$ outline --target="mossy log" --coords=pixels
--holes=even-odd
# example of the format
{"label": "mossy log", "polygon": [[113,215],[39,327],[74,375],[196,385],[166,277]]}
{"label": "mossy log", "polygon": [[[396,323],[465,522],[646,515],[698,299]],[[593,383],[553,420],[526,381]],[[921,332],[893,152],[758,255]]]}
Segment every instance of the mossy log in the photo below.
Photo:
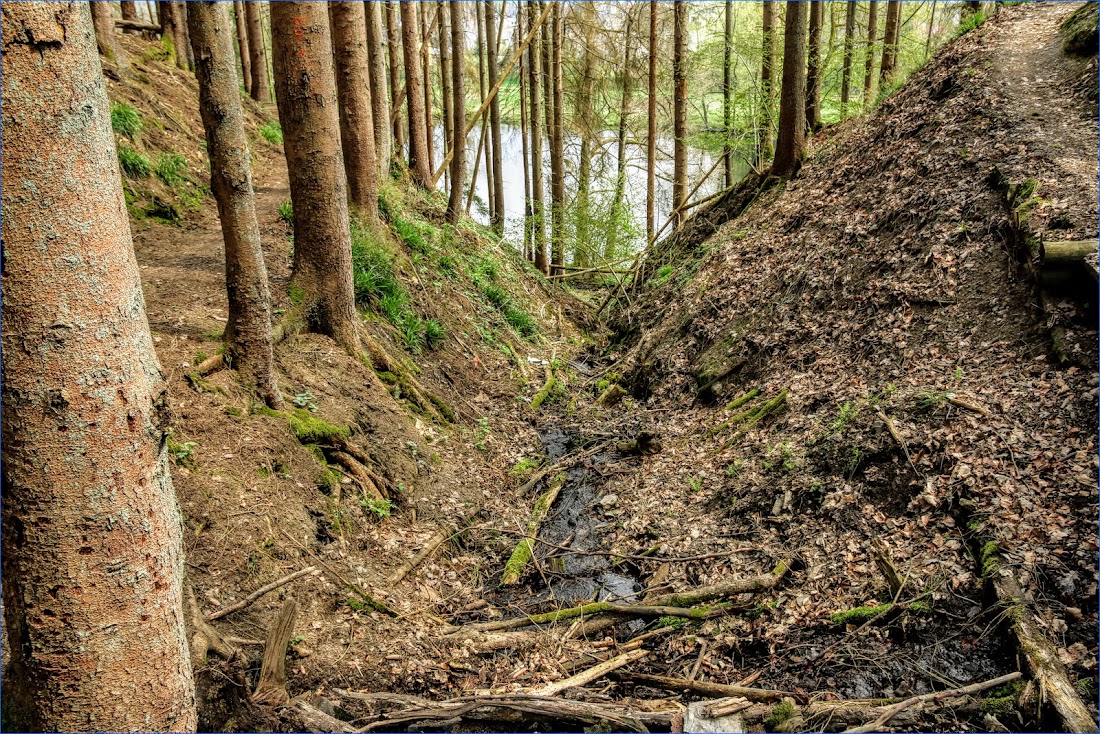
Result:
{"label": "mossy log", "polygon": [[532,538],[537,537],[540,525],[545,518],[564,484],[566,476],[563,472],[557,475],[551,481],[548,489],[536,502],[525,530],[527,536],[518,543],[505,566],[500,585],[504,586],[516,584],[533,557],[534,545]]}
{"label": "mossy log", "polygon": [[719,453],[733,446],[751,430],[755,425],[768,416],[781,412],[786,406],[786,401],[788,393],[788,389],[783,389],[778,395],[730,420],[731,425],[741,425],[735,434],[714,453]]}
{"label": "mossy log", "polygon": [[611,383],[601,394],[596,400],[596,404],[606,408],[614,405],[626,394],[622,387],[615,383]]}
{"label": "mossy log", "polygon": [[[709,434],[716,435],[742,422],[755,411],[752,407],[736,413],[717,427],[710,429]],[[738,410],[754,400],[762,393],[758,388],[754,388],[732,401],[725,406],[724,410],[728,412]]]}
{"label": "mossy log", "polygon": [[538,412],[542,405],[551,393],[555,386],[557,379],[551,366],[547,364],[546,371],[546,379],[542,388],[536,393],[531,402],[532,411]]}
{"label": "mossy log", "polygon": [[727,580],[713,585],[701,587],[682,592],[678,592],[656,596],[648,601],[653,605],[681,607],[692,607],[719,599],[746,593],[756,593],[769,590],[777,585],[790,569],[790,560],[782,560],[771,571],[754,577]]}

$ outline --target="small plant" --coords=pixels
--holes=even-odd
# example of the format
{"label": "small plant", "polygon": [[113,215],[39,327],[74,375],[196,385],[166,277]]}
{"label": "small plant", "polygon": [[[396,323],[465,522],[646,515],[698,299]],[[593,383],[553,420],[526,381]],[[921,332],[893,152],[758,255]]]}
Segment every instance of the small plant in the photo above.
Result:
{"label": "small plant", "polygon": [[858,405],[847,400],[841,407],[836,418],[829,424],[829,428],[835,431],[841,430],[845,427],[858,416],[860,409]]}
{"label": "small plant", "polygon": [[724,473],[731,479],[737,476],[743,465],[743,461],[739,460],[735,460],[724,467]]}
{"label": "small plant", "polygon": [[155,168],[156,175],[166,184],[173,187],[188,180],[186,175],[187,169],[187,160],[181,155],[173,153],[164,153],[159,156]]}
{"label": "small plant", "polygon": [[144,178],[149,176],[153,168],[152,164],[148,157],[141,153],[129,147],[124,146],[120,146],[118,150],[118,155],[119,163],[123,173],[127,176],[133,178]]}
{"label": "small plant", "polygon": [[665,283],[675,271],[675,268],[671,265],[662,265],[655,273],[648,283],[651,287],[659,286]]}
{"label": "small plant", "polygon": [[315,397],[311,391],[307,391],[296,394],[292,401],[295,406],[299,408],[304,408],[313,414],[318,408]]}
{"label": "small plant", "polygon": [[447,333],[445,326],[436,319],[428,319],[424,324],[424,339],[430,349],[438,349],[446,339]]}
{"label": "small plant", "polygon": [[278,122],[273,120],[268,120],[259,129],[259,133],[264,139],[273,144],[278,145],[283,145],[283,134],[280,126]]}
{"label": "small plant", "polygon": [[281,219],[289,225],[293,227],[294,223],[293,206],[292,201],[288,199],[280,204],[278,208],[278,213]]}
{"label": "small plant", "polygon": [[919,392],[914,398],[914,403],[916,408],[922,411],[930,412],[940,407],[946,402],[947,396],[947,392],[926,389]]}
{"label": "small plant", "polygon": [[371,498],[360,494],[359,501],[365,512],[369,514],[373,514],[377,519],[382,520],[389,517],[392,513],[393,506],[393,502],[387,499]]}
{"label": "small plant", "polygon": [[541,463],[538,459],[530,457],[523,457],[515,463],[509,471],[510,476],[518,479],[524,477],[532,470],[538,467]]}
{"label": "small plant", "polygon": [[967,15],[961,20],[955,32],[955,38],[960,37],[974,30],[983,24],[986,20],[986,16],[983,12],[979,11]]}
{"label": "small plant", "polygon": [[193,451],[197,443],[193,441],[188,441],[181,444],[173,441],[170,438],[167,443],[167,450],[177,465],[184,466],[193,466],[194,460]]}
{"label": "small plant", "polygon": [[527,313],[514,305],[510,305],[504,312],[505,319],[513,329],[523,337],[530,337],[538,333],[538,326],[536,321]]}
{"label": "small plant", "polygon": [[420,352],[425,342],[424,323],[418,316],[410,312],[403,312],[395,325],[396,325],[401,336],[407,348],[416,355]]}
{"label": "small plant", "polygon": [[112,104],[110,112],[112,128],[116,133],[134,141],[143,128],[142,117],[137,109],[125,103],[117,102]]}
{"label": "small plant", "polygon": [[490,436],[491,431],[489,427],[489,419],[485,417],[477,419],[478,428],[475,438],[475,448],[480,451],[488,451],[487,446],[485,444],[486,439]]}
{"label": "small plant", "polygon": [[148,61],[168,61],[174,59],[175,55],[175,46],[170,36],[166,34],[162,36],[160,44],[148,48],[143,55],[143,60]]}
{"label": "small plant", "polygon": [[696,493],[700,492],[703,488],[703,482],[702,478],[698,477],[692,477],[689,481],[689,488],[692,493]]}

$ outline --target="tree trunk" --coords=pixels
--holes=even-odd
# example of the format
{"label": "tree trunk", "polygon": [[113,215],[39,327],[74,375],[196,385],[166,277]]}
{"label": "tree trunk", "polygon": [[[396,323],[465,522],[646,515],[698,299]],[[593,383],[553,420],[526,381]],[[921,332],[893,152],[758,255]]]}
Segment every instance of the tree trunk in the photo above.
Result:
{"label": "tree trunk", "polygon": [[[470,199],[467,204],[467,212],[473,196],[482,155],[484,151],[485,170],[489,216],[492,223],[496,217],[496,205],[491,153],[486,143],[488,136],[489,110],[485,107],[482,112],[480,124],[482,129],[476,155]],[[485,24],[483,2],[475,2],[475,17],[477,41],[478,85],[479,107],[483,107],[486,96],[485,44]]]}
{"label": "tree trunk", "polygon": [[404,148],[406,141],[405,127],[401,123],[400,109],[403,104],[403,98],[401,94],[401,73],[399,27],[397,3],[392,1],[386,2],[387,45],[389,60],[389,66],[391,101],[392,138],[394,147],[392,154],[394,158],[404,159],[405,154]]}
{"label": "tree trunk", "polygon": [[376,223],[378,214],[378,167],[375,148],[373,116],[369,77],[369,63],[366,39],[366,9],[363,2],[329,2],[333,44],[332,48],[339,104],[340,126],[340,137],[350,202],[358,208],[368,224],[372,226]]}
{"label": "tree trunk", "polygon": [[576,205],[577,210],[572,263],[576,267],[587,268],[591,261],[589,254],[593,247],[591,233],[592,218],[590,205],[591,197],[591,174],[592,142],[596,132],[593,120],[594,74],[592,49],[596,43],[596,11],[594,2],[587,0],[581,4],[581,26],[584,30],[582,41],[583,50],[580,82],[578,87],[576,108],[580,118],[579,132],[581,143],[578,165]]}
{"label": "tree trunk", "polygon": [[[138,20],[138,15],[136,2],[133,0],[121,0],[120,7],[121,16],[123,20],[136,21]],[[124,30],[123,33],[135,34],[139,32],[134,29]]]}
{"label": "tree trunk", "polygon": [[779,133],[771,174],[775,176],[790,176],[796,172],[801,162],[805,138],[805,116],[807,36],[807,4],[798,0],[789,0],[786,4],[786,16],[784,34],[784,57],[780,106]]}
{"label": "tree trunk", "polygon": [[[543,159],[542,130],[543,106],[540,91],[540,82],[541,50],[543,30],[538,28],[529,47],[528,81],[530,104],[529,120],[531,128],[532,198],[532,225],[535,266],[541,273],[549,274],[545,237],[544,196],[542,163]],[[540,15],[537,2],[530,0],[527,5],[528,17],[528,25],[534,29]]]}
{"label": "tree trunk", "polygon": [[857,2],[853,0],[848,0],[846,7],[844,44],[842,72],[841,101],[841,118],[846,120],[851,94],[851,79],[855,25],[856,21]]}
{"label": "tree trunk", "polygon": [[451,144],[453,152],[451,163],[451,188],[448,201],[447,220],[452,224],[457,223],[462,207],[462,198],[465,176],[466,155],[464,66],[465,62],[465,26],[463,18],[463,2],[452,0],[449,4],[451,27],[451,83],[453,94],[451,126],[453,138]]}
{"label": "tree trunk", "polygon": [[184,22],[180,12],[180,4],[171,0],[163,0],[159,7],[161,31],[162,38],[166,37],[170,39],[173,47],[174,59],[177,68],[187,70],[187,58],[186,51],[180,45],[181,32],[180,25]]}
{"label": "tree trunk", "polygon": [[550,82],[552,91],[553,107],[552,119],[548,119],[548,123],[551,127],[551,198],[552,250],[551,254],[552,274],[559,275],[563,273],[565,240],[564,113],[562,66],[562,30],[561,3],[554,3],[551,17],[551,53]]}
{"label": "tree trunk", "polygon": [[723,125],[724,139],[723,152],[725,179],[725,187],[733,186],[733,179],[731,141],[732,127],[732,103],[731,99],[732,89],[731,79],[733,44],[733,17],[734,13],[733,0],[726,0],[725,7],[725,20],[723,54]]}
{"label": "tree trunk", "polygon": [[884,89],[892,82],[896,65],[897,55],[897,36],[899,31],[900,15],[900,0],[890,0],[887,4],[887,10],[883,40],[882,60],[880,67],[880,88]]}
{"label": "tree trunk", "polygon": [[[529,261],[534,261],[534,251],[531,224],[533,215],[530,167],[530,153],[528,139],[528,121],[527,62],[521,53],[518,72],[520,101],[521,133],[521,142],[523,159],[524,181],[524,216],[523,225],[525,258]],[[517,7],[516,22],[516,30],[517,48],[520,41],[524,36],[524,16],[521,4]]]}
{"label": "tree trunk", "polygon": [[177,56],[182,58],[184,62],[183,68],[189,71],[193,71],[195,67],[194,58],[189,35],[187,17],[187,3],[182,0],[173,3],[176,9],[176,26],[178,37],[177,48],[182,50]]}
{"label": "tree trunk", "polygon": [[[677,211],[686,203],[687,185],[687,162],[686,139],[687,101],[686,51],[685,46],[687,30],[687,7],[683,0],[674,1],[673,63],[674,97],[674,166],[672,192],[672,209],[674,213],[674,225],[678,226],[682,219],[682,212]],[[765,3],[766,7],[772,3]]]}
{"label": "tree trunk", "polygon": [[372,110],[376,156],[380,181],[388,178],[390,162],[393,156],[390,122],[391,110],[390,104],[391,94],[387,87],[386,57],[386,47],[383,35],[384,31],[381,2],[368,2],[366,9],[367,40],[370,66],[370,79]]}
{"label": "tree trunk", "polygon": [[878,9],[879,0],[869,0],[869,17],[868,21],[865,62],[865,69],[863,85],[863,95],[862,106],[865,111],[873,101],[874,81],[874,75],[875,43],[877,31]]}
{"label": "tree trunk", "polygon": [[416,4],[408,0],[402,0],[400,4],[402,40],[406,86],[406,103],[408,115],[409,155],[409,167],[413,182],[422,188],[427,188],[431,185],[432,173],[428,165],[427,134],[423,92]]}
{"label": "tree trunk", "polygon": [[107,2],[90,3],[97,47],[100,55],[106,60],[114,63],[120,75],[124,77],[130,75],[131,69],[127,56],[116,41],[115,26],[115,20],[111,4]]}
{"label": "tree trunk", "polygon": [[211,189],[217,202],[224,240],[229,314],[224,336],[226,343],[226,360],[269,406],[276,407],[282,403],[276,384],[273,365],[270,297],[256,213],[248,145],[235,70],[235,58],[227,8],[219,2],[193,2],[188,7],[189,34],[194,47],[199,93],[199,103],[211,166]]}
{"label": "tree trunk", "polygon": [[928,31],[926,40],[925,51],[925,61],[930,57],[931,49],[931,45],[935,23],[936,7],[937,1],[933,0],[931,8]]}
{"label": "tree trunk", "polygon": [[805,115],[808,129],[811,133],[817,131],[821,126],[821,92],[820,88],[822,67],[821,48],[821,39],[825,6],[823,0],[811,0],[809,10],[808,59],[807,63]]}
{"label": "tree trunk", "polygon": [[435,171],[433,106],[432,101],[432,85],[430,55],[430,32],[427,14],[428,3],[421,1],[417,3],[420,27],[421,53],[421,65],[423,76],[423,90],[425,115],[426,155],[429,174]]}
{"label": "tree trunk", "polygon": [[251,61],[249,53],[249,48],[247,26],[247,20],[243,0],[234,0],[234,15],[242,74],[241,80],[245,90],[251,90]]}
{"label": "tree trunk", "polygon": [[289,174],[291,198],[294,212],[294,257],[291,284],[293,316],[309,329],[328,335],[347,350],[357,354],[360,346],[354,302],[346,182],[340,146],[340,130],[327,10],[324,4],[305,1],[272,4],[272,40],[277,102]]}
{"label": "tree trunk", "polygon": [[652,242],[655,235],[655,184],[656,162],[656,136],[657,132],[656,121],[656,90],[658,47],[658,7],[657,0],[650,0],[649,9],[650,28],[649,33],[648,104],[647,155],[647,181],[646,222],[647,242]]}
{"label": "tree trunk", "polygon": [[9,658],[4,681],[4,722],[21,731],[194,731],[197,725],[193,679],[184,624],[182,523],[170,476],[166,446],[167,389],[149,332],[110,121],[109,104],[88,3],[80,2],[11,3],[3,7],[3,129],[2,233],[4,266],[2,432],[2,558],[4,619]]}
{"label": "tree trunk", "polygon": [[[448,4],[443,0],[437,0],[437,10],[440,19],[438,40],[439,52],[439,70],[441,86],[441,96],[443,119],[443,156],[446,157],[453,143],[453,93],[450,29]],[[449,167],[445,172],[445,187],[449,192]]]}
{"label": "tree trunk", "polygon": [[[496,201],[496,217],[491,223],[498,235],[504,235],[505,216],[503,170],[499,96],[494,96],[490,104],[490,140],[491,144],[494,197]],[[487,78],[490,89],[496,86],[499,71],[498,64],[499,29],[494,27],[495,15],[493,0],[489,0],[485,6],[487,57]],[[503,8],[500,16],[503,21]]]}
{"label": "tree trunk", "polygon": [[626,157],[626,143],[629,113],[632,95],[632,88],[631,65],[633,46],[631,35],[634,18],[632,6],[627,6],[627,16],[624,32],[624,51],[622,73],[622,89],[617,138],[617,159],[616,180],[612,205],[612,217],[614,222],[618,222],[622,210],[625,191],[627,158]]}
{"label": "tree trunk", "polygon": [[772,128],[775,100],[775,64],[778,35],[776,31],[777,21],[777,0],[766,0],[763,4],[762,40],[761,92],[760,123],[758,127],[758,139],[759,161],[761,165],[773,156]]}
{"label": "tree trunk", "polygon": [[255,0],[249,0],[244,2],[248,28],[248,36],[251,75],[250,96],[258,102],[266,103],[271,101],[268,80],[266,50],[263,38],[263,30],[260,11],[260,3]]}

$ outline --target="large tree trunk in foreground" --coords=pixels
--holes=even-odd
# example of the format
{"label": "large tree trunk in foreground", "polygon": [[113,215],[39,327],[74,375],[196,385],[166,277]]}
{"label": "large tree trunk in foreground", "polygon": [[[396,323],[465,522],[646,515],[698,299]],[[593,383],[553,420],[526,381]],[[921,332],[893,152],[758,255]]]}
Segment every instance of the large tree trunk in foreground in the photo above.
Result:
{"label": "large tree trunk in foreground", "polygon": [[238,49],[242,70],[241,82],[247,93],[251,88],[251,62],[249,54],[249,48],[246,12],[242,0],[234,0],[234,16],[237,35]]}
{"label": "large tree trunk in foreground", "polygon": [[268,80],[266,50],[263,37],[260,3],[254,0],[250,0],[244,3],[247,17],[250,64],[252,78],[249,90],[250,96],[258,102],[271,102]]}
{"label": "large tree trunk in foreground", "polygon": [[236,75],[231,25],[225,4],[216,2],[192,2],[188,8],[189,33],[193,46],[199,90],[199,103],[211,166],[211,189],[217,201],[225,248],[226,272],[229,313],[225,334],[227,361],[269,406],[275,407],[282,403],[274,377],[270,297],[255,206],[249,151]]}
{"label": "large tree trunk in foreground", "polygon": [[821,74],[822,70],[821,41],[825,4],[820,0],[810,0],[809,5],[809,27],[808,54],[805,109],[808,129],[812,132],[816,132],[821,126]]}
{"label": "large tree trunk in foreground", "polygon": [[[490,104],[490,141],[491,145],[494,197],[496,204],[496,215],[491,223],[493,228],[499,235],[503,235],[505,223],[505,214],[502,153],[501,144],[500,111],[499,96],[495,94]],[[499,40],[496,25],[493,0],[485,3],[487,63],[487,81],[490,89],[496,86],[499,71],[498,64],[498,52]]]}
{"label": "large tree trunk in foreground", "polygon": [[406,81],[406,102],[408,114],[409,152],[409,168],[413,181],[419,186],[425,188],[431,186],[432,172],[429,168],[426,120],[422,85],[423,83],[420,58],[419,35],[417,25],[417,4],[408,0],[402,0],[400,4],[401,16],[402,43]]}
{"label": "large tree trunk in foreground", "polygon": [[897,39],[900,27],[900,0],[891,0],[887,4],[887,10],[883,40],[882,60],[880,67],[880,89],[884,89],[892,82],[897,60]]}
{"label": "large tree trunk in foreground", "polygon": [[390,124],[390,93],[387,87],[384,32],[382,2],[368,2],[366,6],[366,19],[369,60],[372,113],[374,132],[376,157],[380,179],[388,178],[390,162],[393,154]]}
{"label": "large tree trunk in foreground", "polygon": [[[543,30],[538,28],[529,46],[528,87],[530,104],[529,119],[531,127],[532,197],[532,221],[533,243],[535,250],[534,261],[537,269],[544,274],[550,274],[546,250],[545,232],[542,129],[543,115],[543,107],[540,86],[541,49]],[[533,29],[539,20],[538,2],[527,2],[528,26]]]}
{"label": "large tree trunk in foreground", "polygon": [[115,27],[115,20],[111,4],[107,2],[95,2],[90,4],[98,51],[103,58],[115,64],[120,75],[129,75],[131,68],[128,59],[116,40]]}
{"label": "large tree trunk in foreground", "polygon": [[307,328],[328,335],[349,351],[357,353],[360,346],[354,302],[346,180],[340,146],[340,135],[327,8],[323,3],[308,2],[279,2],[272,4],[272,38],[277,102],[289,174],[290,191],[295,218],[295,242],[291,288],[297,313]]}
{"label": "large tree trunk in foreground", "polygon": [[373,225],[377,220],[379,187],[369,75],[369,63],[366,36],[365,5],[361,2],[330,2],[329,7],[332,24],[333,54],[339,101],[341,143],[350,201],[359,208],[369,224]]}
{"label": "large tree trunk in foreground", "polygon": [[104,83],[87,2],[6,3],[3,8],[4,174],[2,184],[4,269],[2,431],[2,554],[4,616],[10,659],[4,682],[4,716],[23,731],[194,731],[197,724],[193,680],[184,626],[182,524],[168,467],[166,387],[151,340],[122,188]]}
{"label": "large tree trunk in foreground", "polygon": [[672,192],[672,209],[674,213],[674,225],[679,226],[682,216],[678,210],[686,203],[687,187],[687,154],[686,145],[687,91],[686,62],[687,8],[683,0],[677,0],[674,4],[673,59],[674,107],[674,166]]}
{"label": "large tree trunk in foreground", "polygon": [[777,176],[788,176],[793,174],[801,163],[805,139],[805,117],[807,33],[807,3],[796,0],[787,0],[784,41],[784,58],[780,107],[779,132],[771,174]]}
{"label": "large tree trunk in foreground", "polygon": [[451,83],[453,96],[451,126],[453,138],[451,144],[453,152],[451,163],[451,187],[448,200],[447,221],[453,224],[457,222],[462,210],[462,198],[465,174],[466,156],[464,65],[465,61],[465,28],[462,3],[453,1],[449,2],[451,21],[451,43],[452,79]]}

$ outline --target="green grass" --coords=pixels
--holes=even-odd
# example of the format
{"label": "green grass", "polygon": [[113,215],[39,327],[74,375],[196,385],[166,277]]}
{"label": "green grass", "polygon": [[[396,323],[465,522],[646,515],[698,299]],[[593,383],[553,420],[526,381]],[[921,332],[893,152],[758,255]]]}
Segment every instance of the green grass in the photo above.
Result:
{"label": "green grass", "polygon": [[506,322],[520,335],[525,338],[533,337],[539,331],[537,322],[519,305],[497,280],[500,270],[498,264],[489,257],[480,255],[471,273],[472,280],[491,305],[500,311]]}
{"label": "green grass", "polygon": [[956,29],[955,33],[955,37],[960,37],[974,30],[983,24],[986,19],[986,15],[981,11],[969,14],[963,17]]}
{"label": "green grass", "polygon": [[112,128],[116,133],[133,141],[140,133],[143,127],[142,117],[137,109],[125,103],[118,102],[111,104],[111,118]]}
{"label": "green grass", "polygon": [[430,247],[421,230],[417,227],[415,223],[405,219],[399,215],[393,214],[390,219],[390,223],[394,230],[398,235],[413,252],[425,255],[430,254]]}
{"label": "green grass", "polygon": [[278,209],[278,213],[281,219],[291,226],[294,224],[293,206],[291,200],[286,200],[279,205]]}
{"label": "green grass", "polygon": [[144,61],[151,61],[155,60],[165,62],[174,59],[175,55],[174,41],[167,35],[161,37],[161,43],[158,45],[150,46],[144,53],[142,57]]}
{"label": "green grass", "polygon": [[389,500],[383,499],[369,498],[361,494],[359,494],[359,501],[365,512],[372,514],[379,520],[387,518],[391,515],[393,507],[393,502]]}
{"label": "green grass", "polygon": [[259,129],[259,135],[269,142],[276,145],[282,145],[283,141],[283,134],[280,126],[278,122],[273,120],[269,120],[262,125]]}
{"label": "green grass", "polygon": [[445,326],[436,319],[428,319],[424,324],[424,337],[427,344],[431,349],[438,349],[446,339],[447,334]]}
{"label": "green grass", "polygon": [[118,150],[118,156],[121,169],[124,175],[133,178],[144,178],[149,176],[153,169],[152,163],[147,156],[131,148],[124,146],[120,146]]}
{"label": "green grass", "polygon": [[181,155],[173,153],[164,153],[159,156],[154,170],[156,175],[166,184],[174,187],[187,181],[187,160]]}

